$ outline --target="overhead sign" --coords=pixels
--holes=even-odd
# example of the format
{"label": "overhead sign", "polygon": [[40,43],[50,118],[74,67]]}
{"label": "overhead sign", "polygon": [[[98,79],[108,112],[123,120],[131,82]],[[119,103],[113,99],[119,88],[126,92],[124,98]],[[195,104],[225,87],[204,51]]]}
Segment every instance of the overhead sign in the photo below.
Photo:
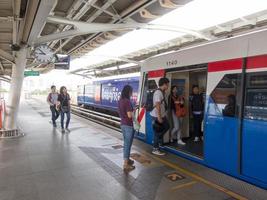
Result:
{"label": "overhead sign", "polygon": [[40,72],[38,71],[24,71],[24,76],[39,76],[40,74]]}
{"label": "overhead sign", "polygon": [[68,55],[60,54],[56,54],[55,57],[55,61],[54,63],[55,69],[62,69],[67,70],[69,69],[70,61],[70,56]]}

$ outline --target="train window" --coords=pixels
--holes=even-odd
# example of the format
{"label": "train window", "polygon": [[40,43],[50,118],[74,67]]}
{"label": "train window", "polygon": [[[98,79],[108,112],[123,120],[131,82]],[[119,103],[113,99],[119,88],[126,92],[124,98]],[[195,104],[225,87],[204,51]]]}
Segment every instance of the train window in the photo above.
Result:
{"label": "train window", "polygon": [[254,74],[249,76],[248,77],[247,84],[249,85],[246,87],[254,87],[252,88],[259,87],[266,87],[267,83],[267,74],[263,74],[257,75]]}
{"label": "train window", "polygon": [[246,93],[246,98],[244,108],[244,118],[250,119],[263,120],[267,120],[267,74],[265,73],[260,72],[258,73],[248,74],[247,78]]}
{"label": "train window", "polygon": [[211,94],[211,101],[209,104],[209,114],[231,117],[233,117],[237,116],[238,112],[237,106],[238,98],[240,97],[239,93],[241,90],[240,91],[241,74],[226,74],[218,84]]}

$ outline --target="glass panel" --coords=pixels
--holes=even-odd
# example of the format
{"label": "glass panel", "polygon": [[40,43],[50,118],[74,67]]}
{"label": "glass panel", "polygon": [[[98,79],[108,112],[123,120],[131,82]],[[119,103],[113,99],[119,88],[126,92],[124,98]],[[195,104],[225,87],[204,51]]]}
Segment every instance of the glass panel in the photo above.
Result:
{"label": "glass panel", "polygon": [[266,87],[267,85],[267,74],[263,74],[259,75],[250,75],[248,79],[249,79],[248,82],[248,86],[246,87]]}
{"label": "glass panel", "polygon": [[246,100],[244,112],[244,118],[262,120],[267,120],[267,89],[248,89],[246,92]]}
{"label": "glass panel", "polygon": [[234,117],[238,115],[238,106],[236,102],[239,102],[240,95],[239,93],[241,92],[239,88],[240,88],[241,75],[239,74],[226,74],[216,87],[211,94],[211,101],[209,104],[209,114],[216,115],[232,117]]}

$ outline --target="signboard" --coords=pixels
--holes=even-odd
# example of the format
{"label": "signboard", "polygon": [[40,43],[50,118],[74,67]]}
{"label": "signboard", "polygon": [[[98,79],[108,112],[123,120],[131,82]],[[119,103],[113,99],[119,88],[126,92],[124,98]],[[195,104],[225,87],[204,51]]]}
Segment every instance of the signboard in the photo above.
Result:
{"label": "signboard", "polygon": [[55,69],[61,69],[68,70],[70,65],[70,56],[68,55],[60,54],[56,54],[55,57],[55,61],[54,63]]}
{"label": "signboard", "polygon": [[40,72],[38,71],[24,71],[24,76],[39,76],[40,74]]}

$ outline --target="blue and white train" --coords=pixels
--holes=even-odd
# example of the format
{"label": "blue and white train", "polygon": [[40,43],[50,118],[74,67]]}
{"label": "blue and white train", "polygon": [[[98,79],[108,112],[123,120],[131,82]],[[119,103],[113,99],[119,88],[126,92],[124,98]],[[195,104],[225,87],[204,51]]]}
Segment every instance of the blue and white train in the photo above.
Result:
{"label": "blue and white train", "polygon": [[110,114],[117,115],[118,105],[118,101],[120,98],[121,92],[124,86],[128,84],[132,86],[133,90],[133,94],[131,99],[133,106],[135,106],[137,101],[139,81],[139,77],[131,77],[132,78],[109,79],[111,80],[94,81],[94,82],[90,84],[82,85],[78,86],[78,90],[77,103],[79,106],[82,105],[86,108],[89,108],[93,110],[100,111]]}
{"label": "blue and white train", "polygon": [[[203,126],[203,131],[204,135],[203,142],[194,143],[191,139],[186,139],[192,134],[192,118],[189,111],[184,120],[182,131],[182,135],[186,144],[184,147],[175,143],[170,143],[163,148],[178,155],[244,180],[267,189],[267,47],[266,43],[267,33],[267,29],[246,34],[195,46],[167,54],[157,56],[150,58],[142,63],[138,99],[139,109],[137,113],[140,124],[139,137],[149,144],[153,143],[153,134],[150,115],[148,110],[144,106],[152,103],[151,95],[157,87],[158,80],[162,77],[168,77],[171,85],[177,85],[180,93],[184,95],[186,102],[187,110],[190,110],[190,97],[192,85],[198,84],[205,97],[205,104]],[[224,111],[229,101],[229,95],[235,98],[235,108],[231,116],[226,116]],[[169,134],[165,134],[164,142],[169,143]]]}

